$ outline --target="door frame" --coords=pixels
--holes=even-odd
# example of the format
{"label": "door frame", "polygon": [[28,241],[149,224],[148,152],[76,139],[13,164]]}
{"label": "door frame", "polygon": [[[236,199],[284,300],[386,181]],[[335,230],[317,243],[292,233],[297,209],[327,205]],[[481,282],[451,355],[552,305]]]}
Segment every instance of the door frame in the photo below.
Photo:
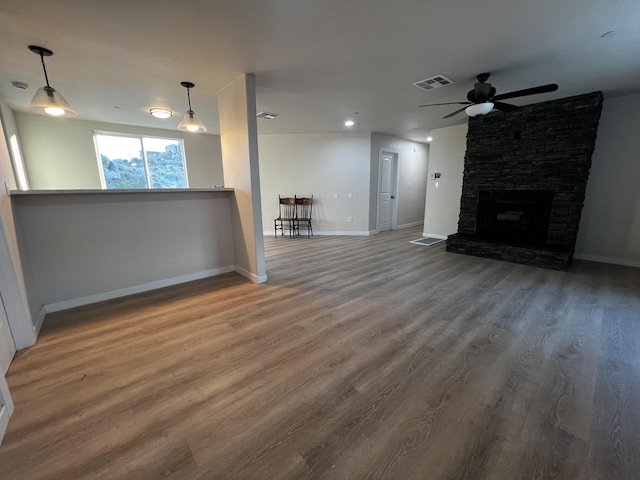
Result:
{"label": "door frame", "polygon": [[379,198],[380,194],[382,177],[381,172],[381,161],[383,155],[389,155],[393,157],[392,178],[391,182],[392,186],[392,197],[391,210],[390,229],[394,230],[397,225],[398,195],[398,170],[399,152],[393,148],[380,147],[378,153],[377,183],[376,196],[376,232],[379,232],[380,219],[379,216]]}

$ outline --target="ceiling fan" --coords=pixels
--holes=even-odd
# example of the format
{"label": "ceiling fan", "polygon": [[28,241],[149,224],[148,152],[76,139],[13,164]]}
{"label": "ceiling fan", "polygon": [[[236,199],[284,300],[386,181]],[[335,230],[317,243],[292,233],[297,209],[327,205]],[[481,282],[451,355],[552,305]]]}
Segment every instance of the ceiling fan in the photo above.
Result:
{"label": "ceiling fan", "polygon": [[557,91],[558,84],[551,84],[519,90],[497,95],[496,90],[490,83],[486,83],[491,73],[482,73],[476,76],[478,82],[474,84],[474,88],[467,93],[467,102],[452,102],[420,105],[420,107],[447,105],[466,105],[442,118],[446,119],[456,115],[464,111],[470,116],[475,116],[488,114],[493,108],[505,112],[510,112],[516,110],[521,107],[502,102],[501,100]]}

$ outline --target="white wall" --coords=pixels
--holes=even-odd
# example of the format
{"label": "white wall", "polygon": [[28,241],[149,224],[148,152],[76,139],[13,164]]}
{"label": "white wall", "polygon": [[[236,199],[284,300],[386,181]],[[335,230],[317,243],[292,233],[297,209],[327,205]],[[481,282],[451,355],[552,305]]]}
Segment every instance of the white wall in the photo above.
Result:
{"label": "white wall", "polygon": [[602,111],[587,189],[585,203],[582,213],[576,246],[576,258],[631,265],[640,267],[640,135],[638,131],[640,127],[640,94],[604,100]]}
{"label": "white wall", "polygon": [[428,236],[433,236],[437,238],[445,238],[449,235],[457,232],[458,221],[459,217],[466,146],[467,123],[434,130],[430,133],[433,139],[430,145],[428,174],[429,178],[435,173],[441,173],[441,178],[437,180],[429,179],[427,183],[423,235]]}
{"label": "white wall", "polygon": [[[265,233],[273,234],[273,221],[278,215],[278,195],[289,196],[314,196],[313,215],[314,234],[344,234],[361,235],[369,233],[370,133],[343,133],[334,134],[259,135],[259,142],[263,221]],[[353,222],[349,223],[346,217],[352,217]],[[350,192],[353,198],[348,198]]]}
{"label": "white wall", "polygon": [[16,112],[15,116],[31,189],[101,189],[100,176],[93,138],[94,131],[108,132],[166,137],[183,139],[187,166],[189,187],[209,187],[223,183],[220,138],[214,135],[191,134],[174,129],[163,129],[147,128],[67,118],[56,118],[44,115]]}
{"label": "white wall", "polygon": [[57,310],[158,287],[233,270],[234,252],[230,215],[230,192],[186,192],[151,192],[129,193],[98,192],[85,194],[17,195],[12,197],[24,231],[24,243],[35,271],[42,301],[49,311]]}
{"label": "white wall", "polygon": [[399,228],[421,224],[424,218],[425,198],[427,185],[428,145],[403,139],[380,133],[372,133],[371,140],[371,169],[370,200],[371,204],[369,222],[370,229],[375,230],[377,225],[378,185],[379,155],[381,150],[398,154],[396,204],[397,214],[395,228]]}

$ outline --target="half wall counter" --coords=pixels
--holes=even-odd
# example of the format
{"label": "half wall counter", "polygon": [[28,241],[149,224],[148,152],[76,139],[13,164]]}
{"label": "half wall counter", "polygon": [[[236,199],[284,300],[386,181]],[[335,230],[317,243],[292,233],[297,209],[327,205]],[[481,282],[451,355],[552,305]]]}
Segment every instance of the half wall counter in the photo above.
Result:
{"label": "half wall counter", "polygon": [[231,212],[233,188],[133,190],[39,190],[10,192],[23,264],[31,266],[46,311],[51,312],[229,272],[235,270]]}

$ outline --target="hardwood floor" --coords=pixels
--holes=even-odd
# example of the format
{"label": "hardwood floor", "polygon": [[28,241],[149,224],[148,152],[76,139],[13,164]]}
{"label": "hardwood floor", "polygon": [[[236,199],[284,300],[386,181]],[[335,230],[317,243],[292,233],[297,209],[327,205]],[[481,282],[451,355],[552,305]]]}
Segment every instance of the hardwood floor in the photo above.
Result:
{"label": "hardwood floor", "polygon": [[5,479],[384,479],[640,479],[640,269],[577,261],[565,273],[444,252],[444,243],[429,247],[408,243],[421,235],[419,228],[363,237],[265,238],[269,283],[256,286],[235,273],[47,316],[38,345],[19,353],[6,377],[17,408],[0,451],[0,478]]}

